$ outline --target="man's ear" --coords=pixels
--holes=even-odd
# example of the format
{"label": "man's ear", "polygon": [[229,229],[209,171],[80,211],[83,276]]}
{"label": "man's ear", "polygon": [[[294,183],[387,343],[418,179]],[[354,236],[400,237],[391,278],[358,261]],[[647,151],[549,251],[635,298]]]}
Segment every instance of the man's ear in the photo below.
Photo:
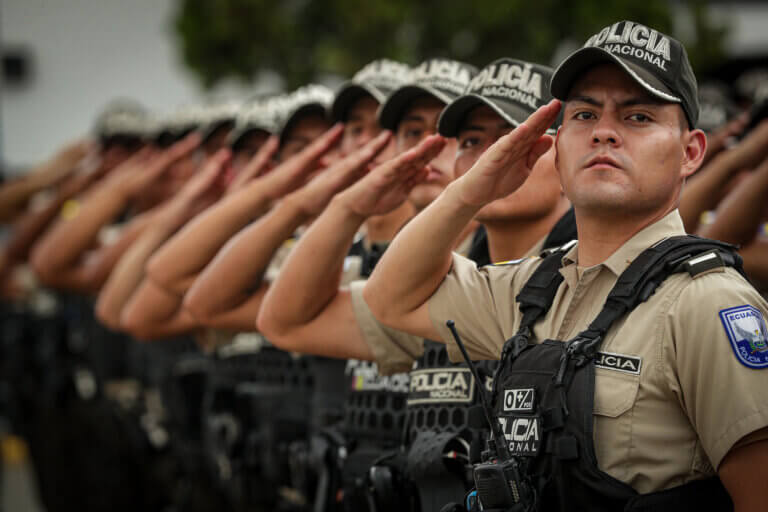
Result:
{"label": "man's ear", "polygon": [[707,142],[705,133],[699,129],[695,129],[689,131],[683,135],[684,148],[684,152],[681,169],[681,177],[685,178],[693,174],[698,170],[702,163],[706,152]]}

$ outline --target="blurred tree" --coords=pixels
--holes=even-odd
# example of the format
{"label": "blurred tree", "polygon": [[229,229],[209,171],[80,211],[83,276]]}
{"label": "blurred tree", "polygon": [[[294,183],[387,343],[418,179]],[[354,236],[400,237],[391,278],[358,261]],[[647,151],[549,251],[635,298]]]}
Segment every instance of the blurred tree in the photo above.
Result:
{"label": "blurred tree", "polygon": [[685,40],[695,69],[705,71],[719,62],[727,29],[712,24],[701,1],[691,4],[671,4],[666,0],[623,1],[585,0],[566,2],[555,0],[476,0],[472,2],[451,0],[283,0],[180,0],[175,25],[184,59],[208,88],[223,78],[236,77],[250,81],[259,70],[270,69],[279,73],[290,87],[306,83],[324,72],[348,76],[373,59],[387,57],[415,64],[427,57],[450,56],[481,67],[498,57],[511,56],[547,63],[563,40],[575,46],[606,25],[624,19],[640,22],[668,33],[672,32],[675,5],[687,11],[692,21],[691,37]]}

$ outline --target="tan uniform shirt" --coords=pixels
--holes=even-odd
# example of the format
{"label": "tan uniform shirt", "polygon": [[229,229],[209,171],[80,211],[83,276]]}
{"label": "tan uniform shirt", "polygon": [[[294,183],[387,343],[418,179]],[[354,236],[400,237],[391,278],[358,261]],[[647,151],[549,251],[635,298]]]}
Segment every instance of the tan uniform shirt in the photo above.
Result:
{"label": "tan uniform shirt", "polygon": [[[370,310],[362,295],[362,291],[365,285],[365,281],[358,281],[350,284],[350,292],[356,320],[361,329],[365,341],[371,349],[381,375],[389,375],[397,373],[410,371],[416,359],[423,354],[423,338],[387,327],[378,321]],[[466,255],[470,250],[473,236],[469,235],[457,248],[455,252],[460,255]],[[539,241],[526,253],[526,257],[537,255],[542,251],[546,236]]]}
{"label": "tan uniform shirt", "polygon": [[[667,279],[649,299],[613,325],[599,350],[639,359],[639,372],[597,367],[594,412],[594,436],[598,467],[642,493],[661,490],[712,475],[731,447],[744,436],[768,425],[768,369],[749,369],[734,352],[721,312],[738,306],[752,306],[765,317],[768,304],[733,268],[718,268],[695,276],[676,274]],[[514,298],[541,261],[535,257],[505,266],[489,266],[478,269],[467,259],[455,256],[452,269],[427,305],[434,325],[448,345],[451,360],[460,361],[461,356],[444,322],[453,319],[471,356],[478,359],[498,358],[504,342],[516,333],[521,317]],[[564,277],[549,313],[533,327],[536,341],[547,339],[568,340],[587,327],[601,309],[607,295],[621,273],[645,249],[664,238],[685,233],[677,210],[635,235],[602,264],[577,270],[577,247],[565,254],[560,272]]]}

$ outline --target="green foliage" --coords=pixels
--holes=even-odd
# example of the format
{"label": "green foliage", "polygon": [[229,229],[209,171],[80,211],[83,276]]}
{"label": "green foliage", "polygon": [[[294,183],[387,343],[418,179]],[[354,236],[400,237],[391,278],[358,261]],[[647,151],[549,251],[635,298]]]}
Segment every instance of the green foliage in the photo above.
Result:
{"label": "green foliage", "polygon": [[[325,72],[348,76],[373,59],[387,57],[415,64],[428,57],[449,56],[481,67],[498,57],[510,56],[548,63],[561,41],[568,40],[580,45],[588,36],[613,22],[628,18],[671,34],[674,20],[667,0],[622,1],[586,0],[567,2],[552,0],[475,0],[471,2],[451,0],[282,0],[181,0],[175,24],[185,62],[193,69],[207,88],[224,78],[237,77],[249,81],[260,69],[271,69],[282,75],[290,88],[305,83]],[[721,58],[726,29],[710,25],[702,1],[696,1],[689,9],[695,30],[694,41],[686,41],[693,66],[700,70],[716,65]]]}

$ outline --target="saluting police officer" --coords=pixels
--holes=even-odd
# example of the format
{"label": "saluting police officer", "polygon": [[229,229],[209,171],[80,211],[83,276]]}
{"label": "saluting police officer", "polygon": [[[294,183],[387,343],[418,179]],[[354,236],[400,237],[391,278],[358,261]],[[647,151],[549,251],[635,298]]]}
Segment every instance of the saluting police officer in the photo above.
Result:
{"label": "saluting police officer", "polygon": [[[558,67],[550,84],[553,95],[564,103],[563,123],[555,140],[557,166],[565,192],[574,205],[580,242],[553,260],[535,258],[482,270],[450,250],[460,232],[484,205],[521,187],[536,161],[554,141],[544,134],[562,107],[559,101],[550,102],[491,147],[478,162],[398,235],[366,284],[363,297],[380,320],[396,328],[448,343],[449,353],[457,360],[459,351],[446,321],[452,319],[472,358],[498,357],[507,339],[499,373],[520,386],[500,386],[496,410],[506,428],[498,442],[510,460],[503,478],[484,490],[487,500],[508,505],[532,497],[540,510],[729,510],[731,497],[736,510],[764,510],[768,491],[761,468],[768,462],[768,401],[764,394],[768,353],[764,318],[768,305],[728,262],[734,263],[726,249],[657,269],[634,266],[674,246],[685,232],[676,208],[683,183],[700,165],[706,149],[706,136],[697,128],[696,82],[683,45],[669,36],[634,22],[622,21],[602,30]],[[689,271],[670,276],[640,303],[605,311],[604,302],[621,273],[630,278],[681,265]],[[524,315],[514,302],[520,291],[540,297],[543,289],[556,293],[531,309],[541,320],[518,331]],[[488,493],[515,486],[510,503]],[[546,354],[553,368],[548,367],[528,354]],[[637,289],[625,288],[625,298],[637,301]],[[580,397],[570,394],[570,381],[579,383]],[[546,384],[532,375],[528,370],[546,372]],[[536,270],[547,261],[554,268],[545,274]],[[535,272],[538,280],[523,288]],[[592,379],[582,379],[583,372],[592,372]]]}

